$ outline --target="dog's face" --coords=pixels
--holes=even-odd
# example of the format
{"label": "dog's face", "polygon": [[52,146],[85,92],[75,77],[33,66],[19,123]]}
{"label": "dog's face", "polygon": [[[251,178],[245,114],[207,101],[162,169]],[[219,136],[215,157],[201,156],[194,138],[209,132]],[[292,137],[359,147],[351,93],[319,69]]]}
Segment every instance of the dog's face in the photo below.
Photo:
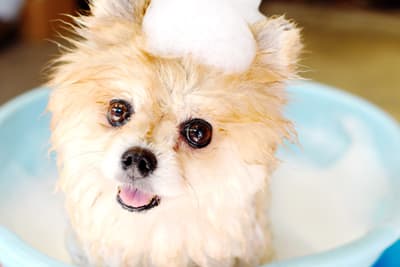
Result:
{"label": "dog's face", "polygon": [[257,55],[249,69],[244,73],[226,74],[215,68],[202,65],[189,57],[181,58],[160,58],[147,51],[145,37],[140,30],[140,21],[129,19],[123,13],[117,16],[101,13],[80,20],[86,26],[76,30],[84,39],[78,42],[74,40],[75,48],[62,56],[50,83],[54,90],[50,100],[49,109],[52,113],[52,143],[57,152],[61,178],[60,187],[65,193],[73,224],[85,224],[85,218],[105,218],[116,221],[128,220],[126,216],[136,214],[147,216],[159,210],[175,211],[191,201],[202,207],[216,204],[227,205],[250,199],[258,191],[263,189],[268,175],[275,165],[274,153],[279,143],[290,135],[291,125],[281,114],[285,101],[282,82],[294,76],[296,59],[300,48],[298,30],[283,18],[267,19],[251,27],[258,46]]}
{"label": "dog's face", "polygon": [[76,179],[71,186],[77,186],[88,176],[96,177],[95,183],[107,183],[114,199],[129,211],[141,211],[153,208],[171,199],[177,198],[183,194],[201,194],[224,190],[225,185],[237,182],[236,186],[255,190],[254,185],[261,185],[252,179],[260,178],[250,170],[257,169],[265,174],[268,168],[274,165],[273,154],[277,145],[287,133],[287,122],[279,116],[282,103],[281,92],[271,83],[270,88],[264,88],[262,84],[239,75],[225,75],[215,70],[199,66],[189,61],[157,59],[140,51],[137,55],[126,45],[97,52],[94,58],[79,55],[80,60],[89,65],[80,67],[67,78],[68,88],[54,92],[50,106],[54,114],[53,137],[58,147],[64,170]]}

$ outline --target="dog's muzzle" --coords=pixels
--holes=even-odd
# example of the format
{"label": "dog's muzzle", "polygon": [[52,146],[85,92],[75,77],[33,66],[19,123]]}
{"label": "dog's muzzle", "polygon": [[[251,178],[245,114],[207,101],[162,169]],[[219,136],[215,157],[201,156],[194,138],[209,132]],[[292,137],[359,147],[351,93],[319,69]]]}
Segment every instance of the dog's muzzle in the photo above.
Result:
{"label": "dog's muzzle", "polygon": [[154,171],[157,167],[157,158],[150,150],[139,147],[133,147],[124,153],[121,158],[121,166],[130,182],[124,184],[118,188],[117,201],[123,208],[131,212],[136,211],[138,212],[151,209],[159,205],[161,198],[158,196],[135,187],[134,183],[136,180],[148,178]]}

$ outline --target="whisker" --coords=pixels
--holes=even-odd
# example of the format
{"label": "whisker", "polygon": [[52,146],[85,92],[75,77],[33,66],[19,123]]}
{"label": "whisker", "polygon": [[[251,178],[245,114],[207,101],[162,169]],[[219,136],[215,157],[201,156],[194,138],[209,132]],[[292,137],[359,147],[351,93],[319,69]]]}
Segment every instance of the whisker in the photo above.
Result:
{"label": "whisker", "polygon": [[86,156],[87,157],[94,155],[102,155],[100,154],[105,152],[101,150],[97,150],[99,151],[87,151],[73,155],[67,158],[70,159],[68,160],[84,157]]}
{"label": "whisker", "polygon": [[99,165],[97,161],[92,161],[94,162],[86,162],[85,164],[86,166],[82,168],[75,170],[75,172],[71,172],[70,171],[69,176],[73,176],[73,177],[77,176],[81,174],[87,175],[98,170],[98,165]]}
{"label": "whisker", "polygon": [[185,183],[193,194],[196,200],[197,204],[197,207],[199,210],[200,206],[200,202],[198,197],[198,193],[197,192],[193,186],[187,179],[185,176],[184,179],[183,177]]}

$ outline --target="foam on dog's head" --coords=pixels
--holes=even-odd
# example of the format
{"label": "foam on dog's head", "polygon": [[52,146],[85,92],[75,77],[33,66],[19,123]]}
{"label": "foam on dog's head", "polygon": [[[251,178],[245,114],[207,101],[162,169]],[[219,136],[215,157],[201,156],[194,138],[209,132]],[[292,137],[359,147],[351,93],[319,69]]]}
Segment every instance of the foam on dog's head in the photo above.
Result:
{"label": "foam on dog's head", "polygon": [[[169,58],[186,57],[190,56],[199,63],[215,67],[226,73],[238,73],[246,71],[255,60],[259,44],[252,26],[265,18],[258,10],[259,0],[246,1],[242,0],[187,0],[183,1],[175,0],[142,0],[136,1],[130,0],[108,1],[98,0],[93,2],[93,12],[95,16],[104,19],[111,17],[117,17],[137,21],[146,40],[147,51],[154,55]],[[275,44],[274,36],[269,36],[270,46]],[[267,53],[274,53],[277,51],[271,50]],[[278,32],[270,33],[278,35]]]}
{"label": "foam on dog's head", "polygon": [[[257,4],[253,1],[248,2],[255,5],[243,10],[242,6],[249,7],[240,2],[235,7],[236,1],[216,0],[188,0],[184,1],[174,0],[153,0],[150,5],[144,18],[143,25],[143,30],[146,35],[151,53],[167,57],[177,57],[187,55],[191,55],[202,63],[217,67],[227,72],[241,72],[248,69],[254,58],[256,53],[256,44],[248,23],[256,20],[262,18],[261,14],[257,13]],[[244,15],[242,10],[248,11]]]}

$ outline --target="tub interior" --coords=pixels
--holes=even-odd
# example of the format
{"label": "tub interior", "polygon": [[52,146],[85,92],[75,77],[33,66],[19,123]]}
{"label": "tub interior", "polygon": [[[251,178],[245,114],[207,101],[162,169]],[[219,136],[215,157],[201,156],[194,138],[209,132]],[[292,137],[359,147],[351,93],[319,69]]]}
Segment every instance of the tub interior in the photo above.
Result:
{"label": "tub interior", "polygon": [[[398,153],[400,149],[400,132],[396,123],[361,100],[354,101],[353,97],[310,83],[291,84],[289,88],[291,102],[286,112],[293,121],[298,131],[298,140],[301,145],[286,143],[277,154],[283,163],[271,180],[272,194],[272,202],[271,215],[274,240],[279,260],[285,260],[331,250],[339,246],[346,245],[362,237],[380,225],[399,220],[396,214],[400,214],[400,157]],[[26,243],[49,257],[68,263],[69,258],[64,248],[63,236],[66,222],[61,195],[55,192],[57,173],[55,166],[55,156],[49,152],[49,114],[45,113],[48,93],[47,88],[31,93],[32,97],[22,99],[18,107],[11,102],[7,107],[7,113],[0,116],[0,138],[1,142],[0,159],[0,225],[14,233]],[[371,264],[376,260],[376,255],[367,262]],[[392,224],[398,230],[400,236],[400,225]],[[336,98],[340,95],[340,101]]]}
{"label": "tub interior", "polygon": [[0,225],[16,234],[20,238],[29,245],[51,257],[67,262],[69,258],[64,248],[63,233],[66,223],[61,194],[56,193],[56,182],[57,174],[54,155],[50,153],[49,136],[50,136],[49,125],[50,115],[45,112],[47,103],[48,90],[36,91],[33,102],[29,101],[16,108],[11,105],[7,115],[0,117],[0,138],[1,142],[0,159]]}

